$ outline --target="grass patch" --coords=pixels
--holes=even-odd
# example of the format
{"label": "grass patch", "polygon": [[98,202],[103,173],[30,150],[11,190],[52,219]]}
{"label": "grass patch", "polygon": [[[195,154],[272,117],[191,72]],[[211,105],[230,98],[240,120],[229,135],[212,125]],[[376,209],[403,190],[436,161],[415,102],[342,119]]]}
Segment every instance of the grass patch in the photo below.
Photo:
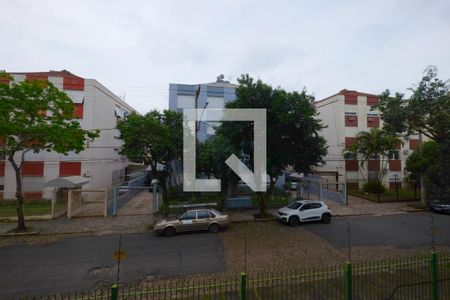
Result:
{"label": "grass patch", "polygon": [[[349,195],[369,200],[375,202],[397,202],[396,190],[386,190],[378,199],[378,195],[374,194],[369,194],[362,190],[349,190],[348,193]],[[399,189],[399,194],[398,201],[417,201],[420,196],[420,191],[417,191],[416,198],[415,200],[414,195],[414,190]]]}
{"label": "grass patch", "polygon": [[[25,203],[24,206],[24,216],[32,216],[47,215],[51,214],[52,206],[51,201],[35,201],[37,202]],[[13,217],[17,216],[16,207],[16,201],[14,200],[12,201],[6,200],[0,202],[0,217]]]}

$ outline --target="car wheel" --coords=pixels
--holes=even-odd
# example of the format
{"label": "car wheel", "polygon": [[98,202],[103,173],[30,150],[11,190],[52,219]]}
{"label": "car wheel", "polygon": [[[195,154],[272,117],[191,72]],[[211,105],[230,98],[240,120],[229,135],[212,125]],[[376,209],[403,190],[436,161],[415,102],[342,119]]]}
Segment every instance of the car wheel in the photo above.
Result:
{"label": "car wheel", "polygon": [[174,236],[176,233],[176,231],[174,227],[168,227],[164,229],[164,235],[168,237]]}
{"label": "car wheel", "polygon": [[220,227],[219,225],[214,223],[215,224],[211,224],[209,227],[209,232],[212,233],[218,233],[220,231]]}
{"label": "car wheel", "polygon": [[298,226],[300,223],[300,221],[298,217],[294,216],[295,217],[290,217],[289,220],[289,225],[293,227]]}
{"label": "car wheel", "polygon": [[331,215],[327,213],[325,214],[323,214],[321,219],[323,223],[328,224],[330,223],[331,219]]}

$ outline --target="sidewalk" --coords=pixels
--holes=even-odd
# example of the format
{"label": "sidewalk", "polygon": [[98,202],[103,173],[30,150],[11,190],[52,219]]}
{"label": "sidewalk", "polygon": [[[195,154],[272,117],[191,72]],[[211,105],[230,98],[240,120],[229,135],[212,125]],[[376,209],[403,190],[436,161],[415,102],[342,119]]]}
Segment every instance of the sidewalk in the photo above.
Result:
{"label": "sidewalk", "polygon": [[368,215],[391,214],[412,212],[421,210],[416,209],[406,206],[410,203],[415,203],[414,201],[408,202],[399,202],[381,203],[377,203],[364,199],[352,196],[348,196],[348,206],[331,200],[326,201],[326,203],[330,208],[334,216],[345,216]]}
{"label": "sidewalk", "polygon": [[[41,221],[26,221],[26,227],[31,228],[32,233],[39,234],[59,234],[82,233],[90,233],[99,235],[115,233],[144,232],[152,225],[155,219],[153,215],[148,214],[146,215],[140,215],[122,216],[103,218],[105,217],[88,217],[68,219],[63,217],[57,219]],[[9,231],[16,227],[16,222],[2,222],[0,225],[0,235],[4,235]]]}
{"label": "sidewalk", "polygon": [[[158,217],[152,214],[136,215],[120,215],[106,218],[100,217],[89,217],[68,219],[64,217],[52,220],[38,221],[30,221],[26,222],[27,226],[36,234],[58,234],[81,233],[89,233],[98,235],[118,233],[144,232],[149,230]],[[405,213],[415,211],[420,211],[407,206],[408,202],[376,203],[360,198],[349,196],[349,204],[347,205],[333,201],[326,201],[332,212],[333,216],[383,215],[384,214],[394,214]],[[244,222],[255,221],[253,214],[257,213],[259,209],[248,209],[244,210],[232,210],[224,212],[230,216],[230,222]],[[0,223],[0,235],[5,235],[9,231],[17,227],[15,222]],[[268,209],[269,213],[275,216],[277,209]],[[130,205],[130,210],[134,210],[142,205]],[[136,202],[141,204],[141,201]]]}

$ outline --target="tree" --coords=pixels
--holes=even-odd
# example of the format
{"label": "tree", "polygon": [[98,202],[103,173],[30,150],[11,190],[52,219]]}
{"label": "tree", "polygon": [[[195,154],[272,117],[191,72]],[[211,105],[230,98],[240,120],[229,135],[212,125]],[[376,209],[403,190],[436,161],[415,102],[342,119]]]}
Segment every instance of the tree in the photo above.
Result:
{"label": "tree", "polygon": [[[389,132],[388,131],[376,128],[372,128],[369,132],[362,131],[357,134],[355,143],[354,143],[348,148],[344,150],[344,156],[350,155],[353,158],[359,161],[361,176],[366,184],[370,182],[369,186],[373,186],[373,189],[378,191],[377,195],[383,192],[382,184],[385,174],[387,173],[388,157],[396,148],[401,142],[398,136]],[[375,177],[366,179],[364,172],[369,162],[371,159],[381,160],[381,165],[379,171],[375,171]]]}
{"label": "tree", "polygon": [[162,190],[162,195],[165,214],[168,212],[169,199],[168,194],[168,180],[172,171],[171,165],[172,161],[181,158],[182,154],[183,139],[182,114],[173,111],[165,110],[161,112],[154,110],[144,115],[140,115],[135,113],[130,114],[127,119],[120,122],[117,126],[121,134],[121,138],[124,143],[122,146],[121,153],[127,156],[130,161],[138,163],[142,163],[150,166],[153,177],[158,179]]}
{"label": "tree", "polygon": [[[273,88],[260,80],[255,81],[248,75],[243,75],[238,79],[239,85],[236,91],[236,100],[228,103],[226,108],[265,108],[267,119],[267,172],[270,181],[267,192],[256,192],[260,211],[259,215],[263,217],[267,215],[266,208],[268,199],[273,192],[277,179],[288,166],[300,173],[310,173],[313,167],[322,164],[327,151],[326,140],[318,134],[323,126],[317,118],[317,113],[313,103],[314,97],[307,94],[305,90],[298,92],[288,92],[280,88]],[[237,155],[252,169],[253,159],[253,125],[249,122],[224,122],[217,131],[232,143],[234,149],[238,151]]]}
{"label": "tree", "polygon": [[409,156],[406,162],[406,168],[410,173],[410,177],[416,180],[422,175],[424,176],[424,183],[426,187],[426,193],[429,200],[437,199],[450,201],[450,178],[448,170],[450,169],[450,146],[448,142],[440,143],[431,140],[424,143],[422,153],[415,151]]}
{"label": "tree", "polygon": [[15,172],[16,186],[17,212],[18,219],[17,230],[22,231],[26,230],[23,211],[23,203],[21,171],[24,161],[25,154],[29,151],[37,153],[42,150],[53,151],[65,154],[70,151],[80,152],[84,149],[86,141],[93,139],[99,135],[97,131],[82,130],[80,123],[72,118],[74,107],[72,100],[63,92],[57,89],[54,85],[47,81],[30,81],[15,82],[12,77],[5,73],[0,73],[0,82],[0,145],[0,154],[10,162]]}
{"label": "tree", "polygon": [[198,143],[199,150],[198,161],[199,171],[204,173],[210,178],[211,176],[221,179],[221,203],[219,204],[219,208],[223,208],[227,194],[228,189],[231,180],[237,177],[225,163],[226,159],[235,152],[231,142],[218,131],[214,136],[203,143]]}
{"label": "tree", "polygon": [[437,142],[450,138],[450,86],[449,81],[443,81],[437,78],[437,67],[429,66],[421,80],[416,87],[410,89],[412,93],[411,99],[403,99],[403,94],[397,93],[392,98],[388,89],[380,97],[380,102],[375,108],[381,112],[381,117],[384,122],[384,126],[391,131],[400,134],[404,134],[408,135],[420,133]]}
{"label": "tree", "polygon": [[[444,170],[449,168],[450,136],[450,83],[439,79],[436,67],[430,66],[425,71],[421,80],[415,87],[411,88],[412,94],[411,99],[403,99],[403,94],[397,93],[392,98],[388,89],[380,96],[380,102],[376,108],[380,110],[382,118],[386,127],[391,131],[396,133],[403,134],[407,137],[413,134],[423,135],[436,142],[436,149],[433,156],[418,158],[425,149],[420,144],[417,153],[410,159],[410,166],[408,169],[415,173],[412,175],[416,177],[424,176],[428,183],[426,186],[431,187],[435,190],[445,191],[449,189],[449,181],[441,180],[446,177]],[[417,169],[414,165],[420,161],[425,161],[429,159],[433,159],[433,163],[424,168]]]}

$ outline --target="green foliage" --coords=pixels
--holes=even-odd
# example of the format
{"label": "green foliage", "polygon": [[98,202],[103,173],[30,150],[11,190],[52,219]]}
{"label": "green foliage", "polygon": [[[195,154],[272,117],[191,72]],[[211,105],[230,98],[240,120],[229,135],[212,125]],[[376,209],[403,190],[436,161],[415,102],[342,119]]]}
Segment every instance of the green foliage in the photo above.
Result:
{"label": "green foliage", "polygon": [[74,109],[73,102],[64,92],[60,91],[51,83],[47,81],[28,81],[16,82],[12,81],[10,85],[0,83],[0,140],[5,142],[0,149],[1,153],[8,157],[19,151],[33,150],[35,152],[42,150],[54,151],[65,154],[70,151],[80,152],[84,149],[86,141],[98,137],[98,132],[89,131],[81,129],[79,122],[71,117]]}
{"label": "green foliage", "polygon": [[411,90],[413,94],[410,99],[403,99],[403,95],[398,93],[392,98],[388,89],[381,95],[379,105],[375,107],[380,110],[386,128],[396,133],[409,135],[416,133],[421,133],[433,140],[439,141],[446,139],[450,136],[450,85],[448,81],[443,81],[437,78],[437,67],[430,66],[426,69],[421,81]]}
{"label": "green foliage", "polygon": [[[327,152],[326,141],[318,133],[323,127],[317,116],[317,112],[313,104],[314,97],[307,94],[305,90],[298,92],[288,92],[280,88],[275,89],[260,80],[255,81],[248,75],[242,75],[238,81],[240,85],[236,91],[237,99],[227,104],[227,108],[265,108],[267,116],[267,172],[274,179],[288,166],[292,166],[297,172],[309,173],[312,167],[323,163],[323,158]],[[248,122],[236,122],[226,124],[226,136],[230,137],[236,148],[247,155],[251,156],[253,152],[253,125]]]}
{"label": "green foliage", "polygon": [[130,161],[137,163],[143,163],[151,166],[155,172],[158,163],[168,171],[170,161],[181,157],[183,136],[182,127],[182,115],[177,112],[166,110],[162,112],[154,110],[144,115],[140,115],[136,113],[130,114],[127,119],[118,123],[117,127],[121,134],[121,138],[124,142],[120,153],[126,155]]}
{"label": "green foliage", "polygon": [[172,171],[171,164],[172,160],[180,159],[182,155],[183,136],[182,121],[182,114],[177,112],[166,110],[162,112],[154,110],[144,115],[133,113],[125,120],[120,122],[117,127],[120,131],[123,142],[121,153],[127,156],[130,161],[137,163],[143,163],[151,166],[153,177],[158,179],[162,190],[163,201],[165,210],[167,213],[169,202],[167,190],[168,179]]}
{"label": "green foliage", "polygon": [[432,200],[436,199],[450,201],[450,176],[448,171],[450,168],[450,141],[443,141],[440,143],[433,141],[428,141],[423,144],[422,154],[418,151],[414,151],[408,158],[406,162],[406,169],[411,172],[410,176],[418,181],[419,176],[424,175],[424,182],[426,190],[426,195],[428,200]]}
{"label": "green foliage", "polygon": [[[239,85],[236,91],[237,99],[227,104],[227,108],[265,108],[267,119],[267,172],[270,178],[270,185],[267,193],[261,193],[259,202],[261,215],[266,215],[267,194],[271,194],[277,178],[287,166],[292,166],[296,172],[309,173],[313,167],[323,163],[323,158],[327,152],[326,142],[318,133],[324,127],[317,118],[317,113],[313,103],[314,97],[307,94],[305,90],[298,92],[288,92],[280,88],[273,88],[260,80],[256,81],[248,75],[243,75],[238,79]],[[253,162],[253,124],[249,122],[225,122],[217,131],[228,139],[236,150],[236,154],[251,170]]]}
{"label": "green foliage", "polygon": [[[0,83],[0,157],[5,157],[11,164],[16,174],[16,188],[18,223],[18,230],[26,230],[23,214],[23,198],[22,193],[21,170],[24,154],[28,151],[39,152],[43,150],[67,154],[70,151],[80,152],[84,149],[86,142],[99,136],[98,131],[90,131],[82,129],[79,122],[72,118],[74,106],[70,98],[63,92],[59,90],[51,83],[47,81],[29,81],[15,82],[12,77],[5,73],[0,73],[0,78],[9,79],[9,83]],[[20,161],[16,161],[15,154],[21,152]]]}
{"label": "green foliage", "polygon": [[420,151],[415,151],[407,160],[407,170],[411,172],[410,179],[416,182],[423,176],[426,190],[427,199],[440,198],[450,198],[450,179],[448,173],[450,166],[450,82],[441,80],[437,76],[437,67],[430,66],[426,69],[420,82],[412,90],[412,95],[410,99],[403,99],[403,95],[399,94],[392,98],[388,90],[381,96],[379,105],[376,107],[382,112],[382,118],[386,125],[391,131],[408,135],[419,133],[434,141],[423,144],[423,157]]}
{"label": "green foliage", "polygon": [[375,194],[382,194],[385,192],[385,188],[383,184],[379,181],[369,181],[363,185],[363,190],[368,193]]}
{"label": "green foliage", "polygon": [[[356,142],[354,143],[348,148],[344,150],[344,157],[351,156],[359,161],[360,165],[360,169],[363,179],[366,181],[362,170],[365,169],[366,165],[370,159],[375,159],[387,158],[390,153],[396,149],[396,148],[401,142],[398,136],[385,130],[375,128],[371,128],[370,132],[359,132],[356,137]],[[376,180],[374,181],[382,182],[387,170],[387,159],[381,160],[381,166],[380,171],[376,173]]]}

